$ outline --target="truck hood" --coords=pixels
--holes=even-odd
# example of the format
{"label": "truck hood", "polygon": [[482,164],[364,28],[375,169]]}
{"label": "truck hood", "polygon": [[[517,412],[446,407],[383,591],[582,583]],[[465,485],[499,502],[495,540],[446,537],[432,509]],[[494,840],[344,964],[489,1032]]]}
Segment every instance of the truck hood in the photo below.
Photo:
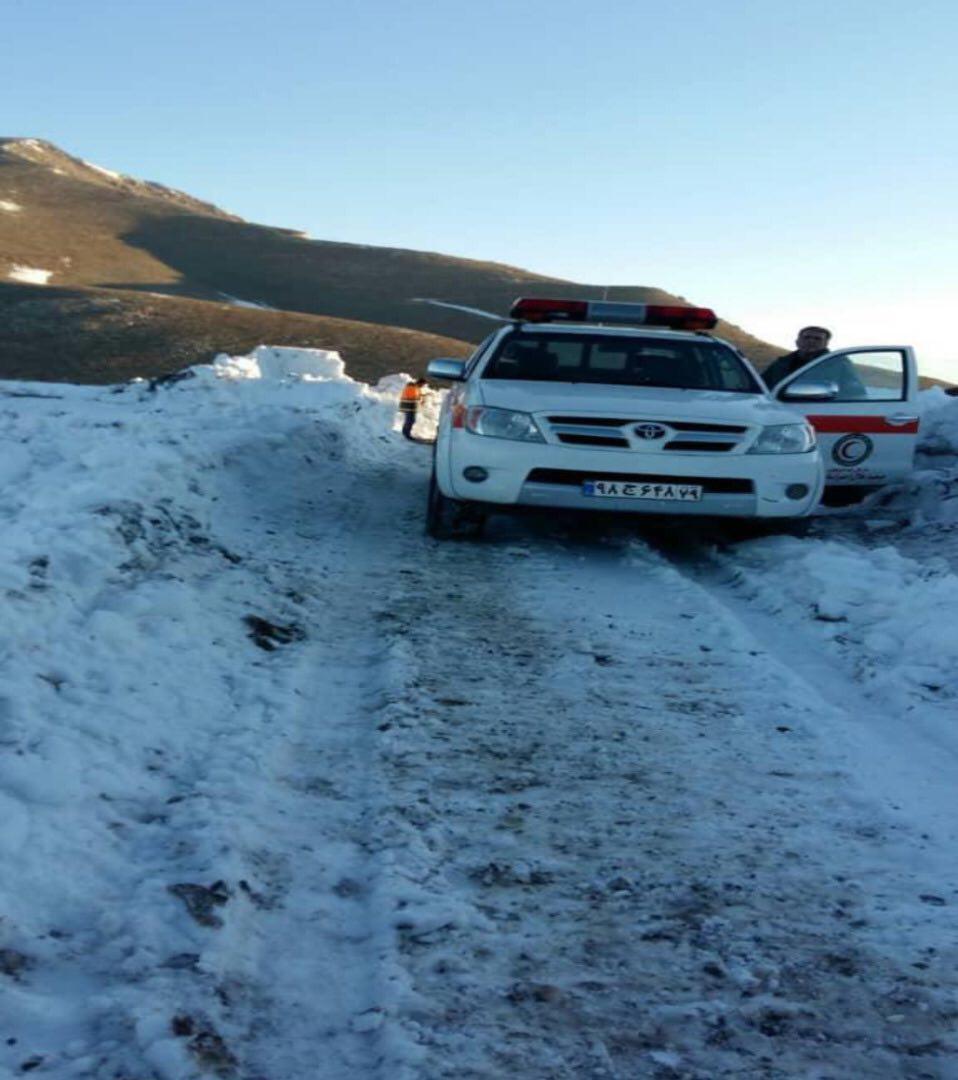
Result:
{"label": "truck hood", "polygon": [[748,425],[792,424],[805,418],[798,410],[785,407],[765,395],[665,388],[612,386],[595,384],[510,380],[485,380],[478,384],[482,404],[538,414],[543,413],[589,416],[621,416],[628,419],[681,420],[697,420]]}

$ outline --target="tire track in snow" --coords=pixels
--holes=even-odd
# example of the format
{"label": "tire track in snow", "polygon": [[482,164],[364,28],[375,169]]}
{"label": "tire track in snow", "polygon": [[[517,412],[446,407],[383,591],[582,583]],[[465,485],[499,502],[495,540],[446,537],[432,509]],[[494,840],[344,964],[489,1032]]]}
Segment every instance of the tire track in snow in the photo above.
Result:
{"label": "tire track in snow", "polygon": [[385,705],[388,659],[374,616],[376,591],[391,575],[390,552],[381,545],[397,506],[397,484],[391,467],[353,460],[338,431],[308,426],[302,436],[265,455],[246,455],[240,486],[249,504],[239,518],[249,523],[251,534],[270,537],[263,559],[264,574],[298,597],[309,641],[301,647],[283,707],[275,718],[280,727],[243,855],[261,898],[258,911],[238,932],[223,964],[242,974],[233,1030],[243,1053],[243,1075],[334,1080],[374,1075],[403,1052],[393,1044],[388,1022],[391,938],[381,912],[383,871],[376,838],[379,800],[374,739],[376,717]]}
{"label": "tire track in snow", "polygon": [[431,562],[390,605],[393,638],[408,674],[402,710],[385,734],[384,783],[408,846],[394,845],[397,872],[410,880],[397,933],[411,988],[398,1018],[423,1047],[422,1073],[431,1077],[789,1076],[794,1075],[923,1076],[958,1060],[946,1036],[955,1018],[948,919],[918,898],[925,885],[910,848],[918,838],[855,785],[816,729],[816,703],[783,682],[781,669],[711,595],[639,545],[495,541],[485,545],[432,547]]}
{"label": "tire track in snow", "polygon": [[894,707],[856,681],[837,641],[826,641],[767,612],[755,600],[748,579],[737,569],[734,548],[717,557],[714,549],[698,542],[658,538],[655,547],[677,570],[697,584],[781,666],[784,675],[815,701],[837,753],[845,754],[847,766],[875,797],[896,812],[902,811],[935,833],[933,844],[921,843],[925,859],[934,860],[941,875],[951,877],[958,838],[958,806],[954,798],[954,772],[958,751],[958,729],[946,705],[916,700],[902,710]]}
{"label": "tire track in snow", "polygon": [[[162,560],[152,559],[149,573],[183,583],[184,594],[207,609],[196,624],[212,629],[215,640],[190,643],[190,660],[152,675],[167,686],[169,706],[198,719],[191,739],[163,742],[146,754],[146,782],[134,797],[111,801],[103,813],[127,854],[130,873],[110,884],[110,904],[93,933],[71,944],[94,979],[88,1012],[93,1052],[77,1076],[136,1075],[145,1068],[181,1080],[210,1073],[246,1079],[374,1076],[385,1048],[395,1058],[381,1011],[392,939],[381,931],[378,855],[371,842],[378,803],[371,731],[383,701],[387,657],[371,616],[372,584],[389,577],[388,551],[360,550],[363,536],[386,534],[398,489],[390,469],[351,463],[338,431],[308,423],[298,437],[252,439],[228,452],[207,478],[219,509],[212,516],[212,541],[199,546],[159,536]],[[241,625],[249,613],[305,626],[308,640],[271,654],[256,649]],[[141,603],[135,591],[117,588],[117,598],[135,611]],[[356,484],[379,497],[355,500]],[[218,557],[216,543],[233,552],[234,562]],[[168,885],[190,890],[174,897]]]}
{"label": "tire track in snow", "polygon": [[[200,961],[172,977],[185,1008],[213,1016],[245,1078],[363,1078],[792,1076],[946,1076],[950,1060],[947,910],[904,902],[921,875],[903,853],[916,836],[853,786],[847,764],[821,743],[814,701],[783,684],[779,665],[714,595],[640,546],[495,529],[490,543],[438,545],[421,538],[422,473],[412,448],[395,462],[354,460],[335,432],[306,428],[302,437],[245,446],[222,478],[215,534],[247,561],[209,585],[210,602],[237,620],[247,611],[303,621],[309,642],[238,668],[230,682],[234,712],[177,782],[207,791],[209,812],[185,814],[168,839],[195,848],[233,889],[221,930],[188,929]],[[165,851],[148,871],[165,881],[176,864]],[[164,986],[156,1010],[157,1031],[169,1023]]]}

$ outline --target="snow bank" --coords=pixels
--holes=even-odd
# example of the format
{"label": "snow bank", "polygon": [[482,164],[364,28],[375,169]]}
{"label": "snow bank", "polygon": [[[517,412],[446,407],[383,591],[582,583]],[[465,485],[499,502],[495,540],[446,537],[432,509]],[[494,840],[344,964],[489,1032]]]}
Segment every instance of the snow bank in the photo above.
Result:
{"label": "snow bank", "polygon": [[42,285],[46,285],[53,274],[53,271],[29,267],[15,264],[11,268],[8,274],[9,279],[24,283]]}
{"label": "snow bank", "polygon": [[929,456],[947,456],[958,458],[958,397],[946,394],[939,386],[919,394],[919,407],[921,414],[921,432],[919,442],[919,452]]}
{"label": "snow bank", "polygon": [[934,388],[919,394],[921,426],[914,471],[904,483],[889,486],[868,499],[863,506],[866,513],[876,509],[881,512],[890,512],[908,522],[910,529],[921,529],[927,526],[948,527],[958,523],[958,398],[945,394],[941,388]]}
{"label": "snow bank", "polygon": [[958,580],[944,560],[917,562],[889,546],[865,551],[859,544],[781,537],[744,544],[722,559],[739,588],[782,622],[828,641],[869,691],[895,707],[906,708],[917,701],[952,702],[958,695],[958,672],[953,661],[958,651]]}
{"label": "snow bank", "polygon": [[[146,1061],[163,1077],[198,1078],[195,1045],[171,1030],[171,1019],[181,1011],[203,1020],[207,1048],[229,1021],[200,989],[222,969],[234,970],[256,943],[243,926],[255,904],[234,892],[241,878],[256,899],[269,885],[235,866],[236,836],[269,850],[252,793],[262,775],[273,785],[263,746],[284,737],[274,720],[297,694],[282,663],[259,671],[269,643],[257,648],[244,621],[251,614],[273,617],[295,636],[299,602],[277,586],[256,555],[271,531],[255,522],[234,477],[251,472],[303,508],[295,528],[320,527],[316,486],[322,458],[375,469],[405,444],[394,430],[397,387],[371,388],[348,378],[335,351],[260,348],[247,357],[224,357],[163,383],[108,388],[4,382],[0,415],[0,588],[6,613],[0,665],[0,988],[5,1042],[0,1044],[0,1076],[17,1074],[39,1056],[44,1074],[67,1076],[140,1075]],[[222,877],[230,881],[230,896],[210,887]]]}
{"label": "snow bank", "polygon": [[[898,709],[914,708],[919,701],[955,709],[958,681],[954,660],[958,647],[958,554],[954,542],[958,511],[958,400],[936,387],[918,396],[922,420],[915,471],[905,482],[887,487],[869,497],[853,515],[858,531],[841,538],[841,514],[834,518],[831,538],[770,538],[740,545],[719,557],[737,588],[797,633],[811,635],[854,674],[871,694]],[[828,517],[822,523],[828,537]]]}
{"label": "snow bank", "polygon": [[[372,461],[392,452],[389,433],[399,430],[398,395],[411,376],[403,373],[383,378],[375,388],[356,382],[345,374],[344,363],[338,352],[328,350],[260,345],[246,356],[219,355],[211,365],[190,369],[189,378],[175,383],[176,390],[189,394],[192,387],[203,387],[213,395],[217,408],[234,408],[244,415],[254,408],[264,410],[262,423],[276,424],[284,415],[295,424],[304,411],[321,410],[325,421],[339,425],[344,439],[359,458]],[[434,431],[442,394],[429,393],[424,403],[416,434],[427,437]],[[277,406],[290,411],[273,414]]]}
{"label": "snow bank", "polygon": [[345,365],[338,352],[325,350],[267,346],[260,345],[249,356],[231,357],[221,353],[214,362],[212,373],[215,378],[232,378],[259,379],[281,382],[296,380],[307,382],[337,381],[351,389],[358,385],[345,376]]}

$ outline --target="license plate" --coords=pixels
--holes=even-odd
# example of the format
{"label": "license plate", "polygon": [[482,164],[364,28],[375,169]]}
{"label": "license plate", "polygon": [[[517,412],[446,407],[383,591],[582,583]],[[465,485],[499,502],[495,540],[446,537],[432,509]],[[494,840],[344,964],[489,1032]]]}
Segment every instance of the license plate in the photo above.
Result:
{"label": "license plate", "polygon": [[582,494],[593,497],[624,498],[647,500],[676,501],[699,501],[702,496],[702,487],[697,485],[666,483],[609,481],[605,480],[588,480],[583,482]]}

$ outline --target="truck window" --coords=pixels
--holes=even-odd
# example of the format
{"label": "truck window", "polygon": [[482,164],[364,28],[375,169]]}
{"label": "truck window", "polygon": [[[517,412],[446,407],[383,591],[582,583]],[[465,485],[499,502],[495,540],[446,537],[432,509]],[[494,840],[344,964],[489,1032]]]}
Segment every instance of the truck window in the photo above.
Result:
{"label": "truck window", "polygon": [[580,334],[516,333],[505,339],[491,356],[481,378],[530,381],[599,383],[609,385],[666,387],[741,393],[762,393],[761,388],[733,350],[714,339],[668,341],[661,338],[613,337],[585,332]]}

